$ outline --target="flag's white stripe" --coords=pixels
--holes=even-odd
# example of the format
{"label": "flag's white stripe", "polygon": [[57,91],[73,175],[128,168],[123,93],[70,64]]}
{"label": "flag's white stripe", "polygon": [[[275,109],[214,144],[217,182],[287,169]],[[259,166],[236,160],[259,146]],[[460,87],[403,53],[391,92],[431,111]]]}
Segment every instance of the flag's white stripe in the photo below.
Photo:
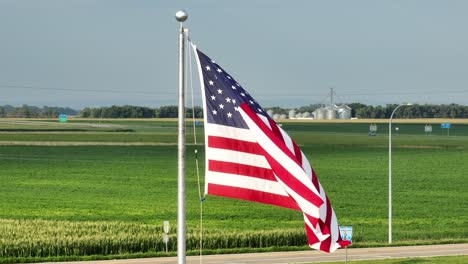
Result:
{"label": "flag's white stripe", "polygon": [[206,155],[206,160],[214,160],[227,162],[231,162],[254,166],[263,168],[272,169],[264,156],[241,152],[231,150],[212,148],[208,148]]}
{"label": "flag's white stripe", "polygon": [[258,115],[258,116],[265,124],[266,125],[270,128],[268,129],[272,129],[268,118],[263,115],[256,114]]}
{"label": "flag's white stripe", "polygon": [[284,141],[286,145],[291,152],[291,153],[295,154],[294,149],[294,147],[292,139],[290,137],[282,128],[278,127],[280,130]]}
{"label": "flag's white stripe", "polygon": [[[324,222],[326,222],[327,214],[327,204],[325,203],[319,208],[320,214],[320,219]],[[326,194],[323,188],[319,182],[319,185],[320,195],[323,200],[326,201]]]}
{"label": "flag's white stripe", "polygon": [[232,127],[221,125],[213,124],[209,123],[205,123],[205,130],[207,134],[207,135],[214,136],[224,137],[245,141],[252,142],[256,142],[256,141],[252,134],[248,129],[244,129]]}
{"label": "flag's white stripe", "polygon": [[297,203],[303,212],[307,213],[307,214],[316,218],[319,218],[319,211],[317,207],[316,206],[305,199],[286,184],[279,179],[275,173],[275,176],[277,180],[286,191]]}
{"label": "flag's white stripe", "polygon": [[225,173],[215,172],[209,171],[206,176],[206,179],[209,183],[228,186],[249,189],[257,191],[265,192],[283,196],[289,197],[288,193],[283,189],[281,185],[277,182],[272,181],[258,178]]}
{"label": "flag's white stripe", "polygon": [[320,248],[321,242],[320,242],[310,245],[309,246],[314,249],[319,250],[320,250]]}
{"label": "flag's white stripe", "polygon": [[312,168],[307,158],[301,150],[302,160],[302,167],[306,173],[309,177],[310,180],[312,180]]}
{"label": "flag's white stripe", "polygon": [[320,196],[318,192],[313,185],[308,176],[302,168],[293,160],[287,155],[273,142],[266,135],[248,115],[247,115],[241,107],[240,112],[244,120],[247,124],[252,132],[256,137],[257,141],[261,146],[264,149],[274,158],[279,161],[281,161],[282,166],[284,167],[302,183],[318,196]]}
{"label": "flag's white stripe", "polygon": [[[337,241],[339,234],[339,229],[337,219],[334,210],[332,209],[331,217],[330,230],[332,237],[332,241],[335,242]],[[333,243],[331,244],[335,244],[337,243]]]}
{"label": "flag's white stripe", "polygon": [[303,217],[306,225],[310,227],[313,231],[319,240],[322,241],[328,238],[331,235],[324,235],[321,231],[319,226],[315,227],[309,220],[307,216],[304,214],[303,213]]}

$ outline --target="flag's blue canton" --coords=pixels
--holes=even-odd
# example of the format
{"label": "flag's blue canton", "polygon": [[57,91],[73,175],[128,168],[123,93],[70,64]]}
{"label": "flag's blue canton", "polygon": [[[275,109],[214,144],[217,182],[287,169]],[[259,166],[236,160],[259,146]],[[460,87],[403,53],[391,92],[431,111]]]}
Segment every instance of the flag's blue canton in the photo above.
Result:
{"label": "flag's blue canton", "polygon": [[212,123],[224,125],[241,128],[248,128],[247,124],[243,121],[239,111],[239,106],[245,102],[257,113],[269,117],[265,111],[235,80],[216,63],[204,54],[198,50],[197,51],[202,70],[205,88],[207,119],[208,123]]}

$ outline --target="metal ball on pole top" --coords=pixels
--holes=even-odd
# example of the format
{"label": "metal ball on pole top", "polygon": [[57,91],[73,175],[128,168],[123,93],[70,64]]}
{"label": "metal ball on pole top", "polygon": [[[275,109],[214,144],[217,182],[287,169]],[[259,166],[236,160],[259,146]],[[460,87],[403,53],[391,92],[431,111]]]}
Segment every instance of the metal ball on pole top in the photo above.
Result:
{"label": "metal ball on pole top", "polygon": [[403,106],[408,106],[413,105],[410,103],[406,103],[398,105],[391,114],[389,121],[389,228],[388,226],[389,230],[388,236],[389,242],[390,245],[392,242],[392,119],[397,109]]}

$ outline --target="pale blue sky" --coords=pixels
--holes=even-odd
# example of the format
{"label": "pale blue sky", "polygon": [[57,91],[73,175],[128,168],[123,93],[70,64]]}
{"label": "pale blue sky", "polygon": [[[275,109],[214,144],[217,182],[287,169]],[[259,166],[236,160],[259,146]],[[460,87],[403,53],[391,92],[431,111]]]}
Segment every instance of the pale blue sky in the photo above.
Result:
{"label": "pale blue sky", "polygon": [[[154,107],[177,103],[177,36],[178,24],[174,18],[175,12],[183,7],[190,15],[185,24],[199,48],[222,66],[265,107],[277,105],[287,107],[327,102],[328,87],[334,87],[340,102],[360,102],[368,104],[379,104],[409,102],[418,103],[468,103],[468,1],[394,0],[390,1],[180,1],[135,0],[0,0],[0,104],[66,106],[76,107],[120,105],[128,104]],[[195,80],[198,106],[200,105],[198,79]]]}

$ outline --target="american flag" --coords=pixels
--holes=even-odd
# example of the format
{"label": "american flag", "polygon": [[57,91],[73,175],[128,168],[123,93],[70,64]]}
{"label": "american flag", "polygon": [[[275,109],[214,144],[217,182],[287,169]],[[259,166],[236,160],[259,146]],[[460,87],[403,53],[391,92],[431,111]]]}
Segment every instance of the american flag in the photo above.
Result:
{"label": "american flag", "polygon": [[329,200],[314,171],[304,154],[286,132],[273,121],[258,103],[238,82],[213,60],[193,46],[197,59],[204,104],[206,159],[205,192],[208,194],[269,204],[302,211],[304,218],[307,236],[310,247],[326,252],[334,252],[337,248],[349,245],[350,241],[343,241],[339,234],[339,228],[336,217]]}

